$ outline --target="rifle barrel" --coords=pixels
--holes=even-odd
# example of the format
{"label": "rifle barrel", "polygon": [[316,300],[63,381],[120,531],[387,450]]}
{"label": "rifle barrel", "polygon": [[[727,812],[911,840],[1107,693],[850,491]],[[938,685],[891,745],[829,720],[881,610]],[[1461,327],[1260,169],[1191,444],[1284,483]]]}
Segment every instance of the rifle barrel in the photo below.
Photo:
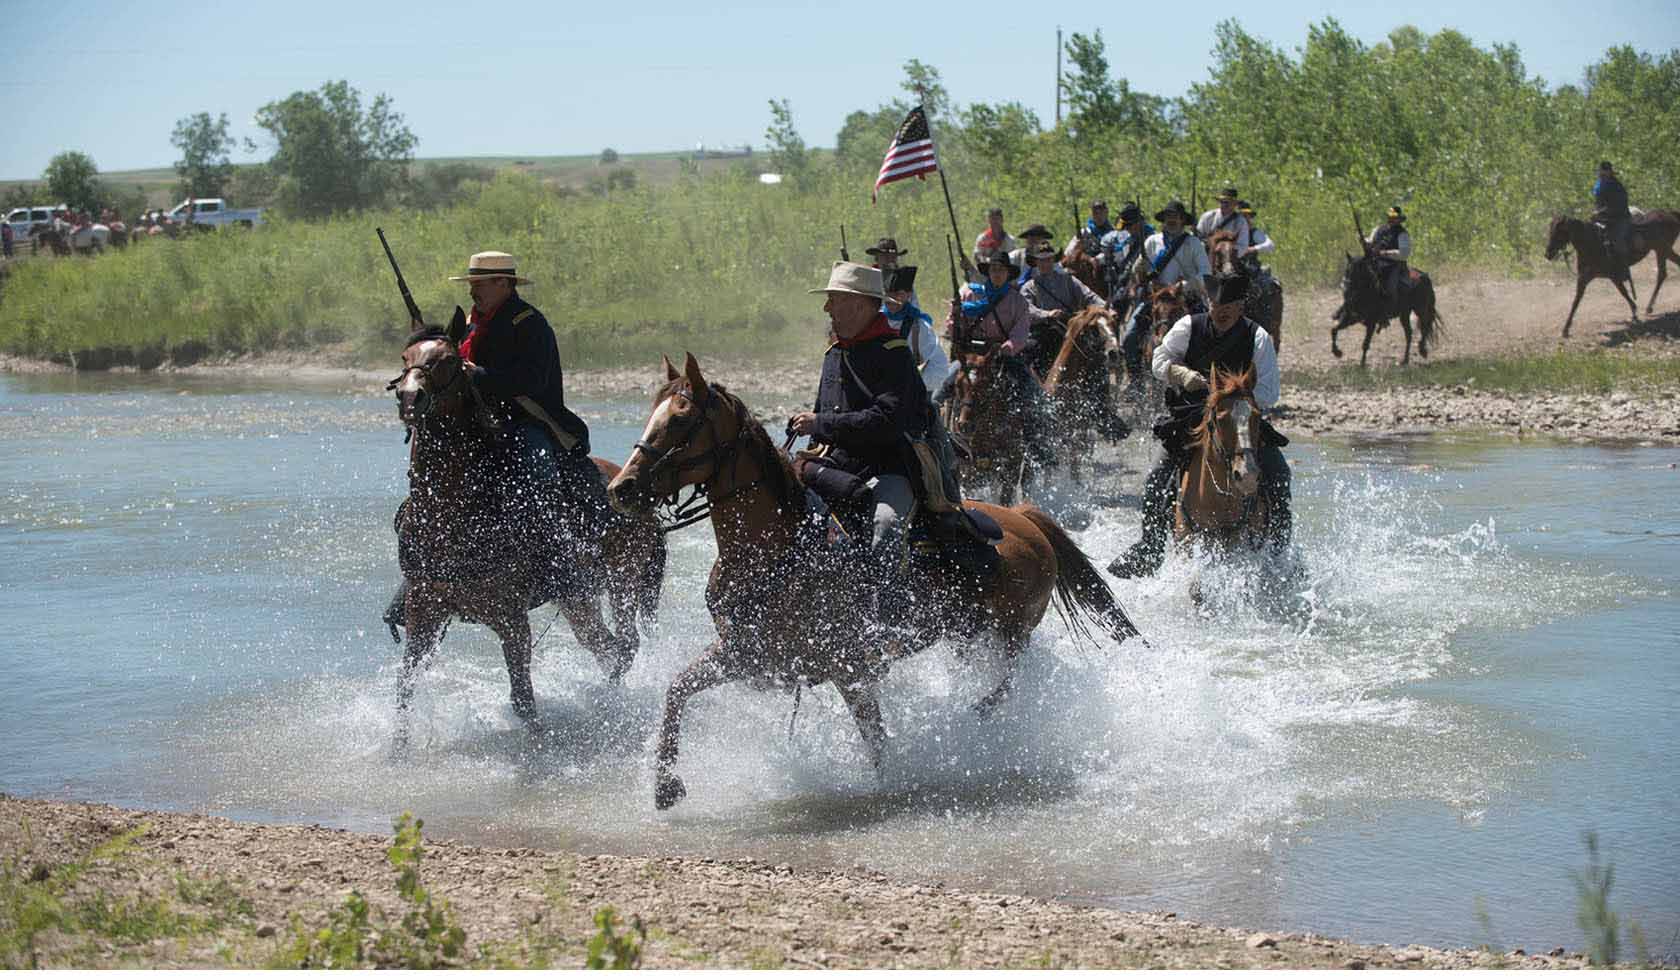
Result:
{"label": "rifle barrel", "polygon": [[413,322],[419,324],[423,324],[424,320],[421,312],[408,287],[382,229],[376,227],[376,232],[395,275],[400,292]]}

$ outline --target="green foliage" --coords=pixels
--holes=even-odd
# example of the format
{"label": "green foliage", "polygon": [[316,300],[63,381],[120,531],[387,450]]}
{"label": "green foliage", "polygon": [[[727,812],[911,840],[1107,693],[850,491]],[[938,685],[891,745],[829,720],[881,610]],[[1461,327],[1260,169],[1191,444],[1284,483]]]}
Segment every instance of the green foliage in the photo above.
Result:
{"label": "green foliage", "polygon": [[1285,383],[1356,390],[1377,390],[1393,387],[1454,387],[1521,394],[1554,392],[1565,393],[1606,394],[1618,391],[1660,390],[1673,385],[1676,369],[1673,360],[1630,356],[1610,351],[1565,351],[1552,354],[1495,358],[1466,357],[1449,360],[1361,370],[1355,364],[1325,372],[1285,371]]}
{"label": "green foliage", "polygon": [[221,197],[234,169],[229,154],[236,144],[228,131],[228,116],[224,113],[214,119],[205,111],[177,120],[170,142],[181,151],[182,157],[173,164],[181,179],[178,191],[182,197]]}
{"label": "green foliage", "polygon": [[455,205],[469,198],[476,186],[494,180],[495,172],[492,168],[457,161],[432,164],[416,168],[418,172],[410,181],[405,201],[410,207],[425,209],[437,209]]}
{"label": "green foliage", "polygon": [[611,905],[598,909],[594,917],[598,932],[588,942],[586,968],[594,970],[618,970],[637,969],[640,964],[643,945],[646,941],[647,931],[639,916],[632,916],[627,931],[620,932],[624,925]]}
{"label": "green foliage", "polygon": [[0,215],[18,207],[25,207],[41,203],[46,191],[43,185],[24,182],[7,185],[0,193]]}
{"label": "green foliage", "polygon": [[52,203],[62,203],[72,209],[96,212],[106,201],[105,189],[99,180],[97,167],[91,157],[79,151],[65,151],[54,156],[49,162],[43,174],[43,180]]}
{"label": "green foliage", "polygon": [[599,163],[602,165],[610,165],[619,162],[619,155],[615,148],[608,147],[603,149],[599,157]]}
{"label": "green foliage", "polygon": [[810,164],[810,154],[794,123],[790,102],[785,99],[768,101],[772,120],[764,135],[770,147],[770,163],[773,170],[790,178],[796,185],[803,179]]}
{"label": "green foliage", "polygon": [[[901,82],[901,89],[915,98],[915,104],[922,105],[927,116],[936,123],[952,120],[953,116],[953,103],[937,69],[916,59],[911,59],[904,64],[905,77]],[[901,118],[913,105],[907,105],[898,113]]]}
{"label": "green foliage", "polygon": [[394,924],[388,914],[369,903],[359,890],[353,890],[340,906],[330,912],[326,925],[310,931],[294,913],[291,942],[277,954],[272,966],[314,969],[357,968],[369,962],[382,966],[412,969],[435,969],[460,963],[466,946],[466,933],[455,921],[447,900],[435,899],[423,885],[420,874],[424,853],[422,834],[423,823],[405,812],[394,823],[394,841],[387,851],[387,860],[397,872],[396,890],[403,903],[403,916]]}
{"label": "green foliage", "polygon": [[298,92],[257,109],[256,122],[272,136],[277,148],[268,165],[278,179],[278,201],[292,215],[314,217],[382,205],[392,200],[403,187],[417,140],[385,94],[379,96],[364,111],[360,93],[343,80],[325,83],[317,92]]}
{"label": "green foliage", "polygon": [[1583,836],[1589,858],[1585,871],[1571,873],[1577,890],[1577,921],[1587,940],[1590,962],[1595,966],[1610,966],[1618,959],[1620,929],[1617,913],[1609,906],[1609,893],[1614,881],[1614,865],[1600,862],[1597,833],[1588,832]]}

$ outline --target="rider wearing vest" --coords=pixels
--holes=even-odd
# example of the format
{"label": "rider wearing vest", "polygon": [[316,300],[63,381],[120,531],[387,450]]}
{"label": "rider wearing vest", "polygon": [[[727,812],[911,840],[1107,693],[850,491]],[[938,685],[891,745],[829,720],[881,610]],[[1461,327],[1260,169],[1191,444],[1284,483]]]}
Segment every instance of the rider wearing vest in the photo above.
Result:
{"label": "rider wearing vest", "polygon": [[1250,229],[1249,222],[1239,209],[1238,192],[1235,187],[1227,187],[1222,190],[1218,199],[1218,207],[1203,214],[1197,224],[1197,235],[1205,242],[1208,237],[1219,231],[1228,231],[1234,234],[1240,248],[1248,239]]}
{"label": "rider wearing vest", "polygon": [[[1279,398],[1280,386],[1276,352],[1265,329],[1242,314],[1250,283],[1244,276],[1231,276],[1219,281],[1210,313],[1187,315],[1174,324],[1155,351],[1152,369],[1156,378],[1169,385],[1164,399],[1167,415],[1158,421],[1154,429],[1166,452],[1148,476],[1143,490],[1141,539],[1108,567],[1111,573],[1122,578],[1153,575],[1162,563],[1182,470],[1187,461],[1191,428],[1203,417],[1210,368],[1217,365],[1222,373],[1256,370],[1254,397],[1261,409],[1271,408]],[[1269,424],[1261,425],[1268,435],[1255,450],[1260,474],[1260,490],[1271,504],[1270,537],[1272,547],[1279,552],[1288,547],[1292,524],[1289,468],[1273,438]]]}
{"label": "rider wearing vest", "polygon": [[1632,252],[1632,233],[1628,194],[1608,160],[1599,164],[1597,180],[1592,188],[1595,206],[1594,221],[1602,227],[1623,268],[1627,268]]}
{"label": "rider wearing vest", "polygon": [[[1149,279],[1152,287],[1170,286],[1181,281],[1185,283],[1186,298],[1192,310],[1201,308],[1205,284],[1210,281],[1211,269],[1205,249],[1200,239],[1185,227],[1191,216],[1181,201],[1173,200],[1154,216],[1163,226],[1161,231],[1150,236],[1144,243],[1142,260],[1149,263]],[[1139,377],[1142,371],[1142,342],[1149,325],[1150,307],[1146,295],[1140,298],[1121,342],[1130,376]]]}
{"label": "rider wearing vest", "polygon": [[[1031,353],[1031,310],[1022,294],[1019,268],[1006,256],[983,256],[979,266],[985,281],[963,285],[958,300],[953,300],[944,328],[954,344],[974,339],[998,344],[1002,367],[1012,408],[1022,416],[1027,451],[1041,467],[1052,468],[1055,459],[1050,405],[1040,383],[1028,368],[1026,359]],[[942,407],[952,393],[960,366],[954,353],[950,373],[934,399],[935,407]]]}
{"label": "rider wearing vest", "polygon": [[1386,224],[1373,229],[1368,245],[1368,253],[1375,258],[1378,276],[1384,287],[1386,297],[1391,306],[1398,305],[1400,283],[1405,281],[1407,265],[1412,249],[1410,237],[1404,225],[1405,215],[1397,203],[1388,210]]}
{"label": "rider wearing vest", "polygon": [[800,479],[841,511],[867,511],[872,524],[871,553],[877,563],[877,573],[889,572],[897,563],[904,522],[915,502],[907,437],[923,437],[928,431],[931,413],[927,395],[905,342],[881,311],[883,279],[878,269],[843,261],[834,263],[827,286],[809,292],[826,294],[825,308],[835,340],[825,355],[814,410],[793,415],[787,426],[792,435],[810,437],[813,453],[802,456],[799,466]]}
{"label": "rider wearing vest", "polygon": [[908,344],[912,357],[930,394],[936,392],[949,373],[949,361],[932,328],[932,317],[921,309],[914,287],[916,267],[900,267],[898,260],[908,251],[899,249],[894,238],[881,238],[876,245],[865,251],[875,259],[874,266],[882,272],[885,294],[882,310]]}

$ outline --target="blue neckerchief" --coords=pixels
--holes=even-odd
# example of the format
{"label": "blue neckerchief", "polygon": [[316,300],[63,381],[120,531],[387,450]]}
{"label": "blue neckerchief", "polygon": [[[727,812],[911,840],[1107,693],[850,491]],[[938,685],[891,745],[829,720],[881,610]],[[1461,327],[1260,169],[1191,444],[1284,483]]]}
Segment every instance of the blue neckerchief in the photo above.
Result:
{"label": "blue neckerchief", "polygon": [[1086,223],[1086,230],[1099,238],[1108,232],[1114,230],[1113,224],[1096,225],[1095,219],[1088,219]]}
{"label": "blue neckerchief", "polygon": [[931,316],[914,305],[907,301],[897,313],[889,311],[883,303],[882,311],[890,322],[899,327],[901,332],[909,319],[919,320],[931,326],[933,321]]}
{"label": "blue neckerchief", "polygon": [[961,302],[962,313],[969,318],[981,317],[997,305],[1017,283],[1015,280],[1008,281],[1001,287],[993,286],[989,280],[981,283],[971,283],[970,288],[975,298]]}
{"label": "blue neckerchief", "polygon": [[[1163,249],[1151,263],[1153,269],[1158,273],[1163,269],[1169,255],[1174,255],[1173,245],[1178,239],[1170,239],[1163,232]],[[1186,229],[1182,234],[1187,236],[1190,232]]]}
{"label": "blue neckerchief", "polygon": [[1592,189],[1592,193],[1595,198],[1599,196],[1603,187],[1603,178],[1600,177],[1596,179]]}

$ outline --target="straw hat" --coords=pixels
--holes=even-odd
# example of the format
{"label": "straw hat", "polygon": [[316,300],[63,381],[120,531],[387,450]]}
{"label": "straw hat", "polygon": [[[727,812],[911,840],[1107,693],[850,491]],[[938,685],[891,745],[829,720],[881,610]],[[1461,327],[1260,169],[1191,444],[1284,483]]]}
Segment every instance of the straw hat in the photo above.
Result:
{"label": "straw hat", "polygon": [[882,271],[870,266],[844,261],[836,261],[832,266],[828,282],[825,287],[808,290],[809,293],[828,293],[832,292],[849,293],[879,299],[884,297]]}
{"label": "straw hat", "polygon": [[469,262],[469,266],[465,275],[450,276],[449,281],[466,281],[470,282],[498,278],[511,279],[517,285],[529,284],[532,280],[516,275],[514,257],[508,253],[497,251],[486,251],[473,254]]}

